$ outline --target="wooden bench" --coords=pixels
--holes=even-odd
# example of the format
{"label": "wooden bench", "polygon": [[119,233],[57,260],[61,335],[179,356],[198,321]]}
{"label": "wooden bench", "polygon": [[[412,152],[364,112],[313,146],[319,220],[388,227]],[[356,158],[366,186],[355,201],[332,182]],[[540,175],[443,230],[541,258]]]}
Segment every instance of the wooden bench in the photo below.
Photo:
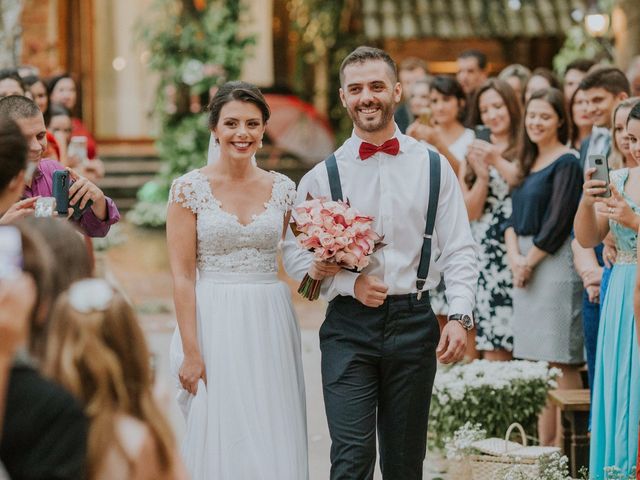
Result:
{"label": "wooden bench", "polygon": [[589,462],[589,434],[588,430],[589,424],[590,398],[590,393],[588,389],[580,389],[578,390],[553,390],[549,392],[549,398],[552,404],[556,405],[561,410],[561,419],[563,438],[563,448],[564,454],[568,457],[570,473],[572,477],[577,478],[580,470],[583,466],[588,468]]}

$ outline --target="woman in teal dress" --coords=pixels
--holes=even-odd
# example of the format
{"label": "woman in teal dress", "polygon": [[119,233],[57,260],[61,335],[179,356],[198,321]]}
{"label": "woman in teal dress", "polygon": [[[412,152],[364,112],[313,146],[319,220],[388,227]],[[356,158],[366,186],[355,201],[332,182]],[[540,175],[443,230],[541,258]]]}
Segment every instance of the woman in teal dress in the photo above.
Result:
{"label": "woman in teal dress", "polygon": [[[618,253],[611,275],[608,292],[601,307],[601,317],[598,335],[592,407],[592,418],[590,448],[590,479],[605,480],[605,467],[616,467],[626,475],[634,474],[638,445],[638,427],[640,419],[640,354],[637,342],[633,303],[637,261],[637,234],[640,223],[640,167],[617,170],[611,174],[612,197],[605,199],[596,196],[604,192],[605,183],[591,179],[594,169],[587,170],[583,197],[575,219],[574,227],[577,240],[583,247],[590,248],[598,244],[611,229],[614,236]],[[633,126],[640,133],[640,108],[635,108],[635,118],[630,115],[629,125]]]}

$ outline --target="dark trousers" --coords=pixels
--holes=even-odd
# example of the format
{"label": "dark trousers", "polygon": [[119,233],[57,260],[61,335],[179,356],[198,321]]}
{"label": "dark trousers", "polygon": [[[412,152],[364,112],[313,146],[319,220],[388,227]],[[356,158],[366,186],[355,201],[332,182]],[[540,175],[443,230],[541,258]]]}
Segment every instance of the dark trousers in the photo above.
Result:
{"label": "dark trousers", "polygon": [[429,408],[436,367],[435,350],[440,337],[440,331],[426,294],[419,302],[414,295],[389,296],[381,308],[368,308],[353,298],[339,296],[330,302],[324,322],[320,330],[320,345],[322,353],[322,374],[325,405],[332,442],[331,451],[331,480],[369,480],[373,478],[376,455],[376,426],[380,450],[380,463],[384,480],[422,480],[422,466],[425,456]]}

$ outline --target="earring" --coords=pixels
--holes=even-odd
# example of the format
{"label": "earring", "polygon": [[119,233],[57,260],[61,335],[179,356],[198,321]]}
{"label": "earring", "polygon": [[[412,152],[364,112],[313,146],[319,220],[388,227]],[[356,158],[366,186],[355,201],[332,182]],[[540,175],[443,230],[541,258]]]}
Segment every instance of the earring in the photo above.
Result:
{"label": "earring", "polygon": [[262,148],[263,146],[263,144],[262,139],[259,144],[259,148]]}

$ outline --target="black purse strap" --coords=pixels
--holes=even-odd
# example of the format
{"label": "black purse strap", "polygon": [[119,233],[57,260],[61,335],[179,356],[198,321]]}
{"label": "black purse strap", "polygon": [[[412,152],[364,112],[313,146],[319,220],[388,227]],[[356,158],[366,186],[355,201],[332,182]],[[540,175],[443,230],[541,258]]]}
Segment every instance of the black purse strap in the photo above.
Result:
{"label": "black purse strap", "polygon": [[422,295],[422,291],[429,273],[432,247],[432,238],[434,230],[439,197],[441,172],[440,157],[436,152],[429,150],[430,169],[429,190],[429,198],[425,230],[418,269],[416,284],[418,294],[417,298],[420,299]]}

